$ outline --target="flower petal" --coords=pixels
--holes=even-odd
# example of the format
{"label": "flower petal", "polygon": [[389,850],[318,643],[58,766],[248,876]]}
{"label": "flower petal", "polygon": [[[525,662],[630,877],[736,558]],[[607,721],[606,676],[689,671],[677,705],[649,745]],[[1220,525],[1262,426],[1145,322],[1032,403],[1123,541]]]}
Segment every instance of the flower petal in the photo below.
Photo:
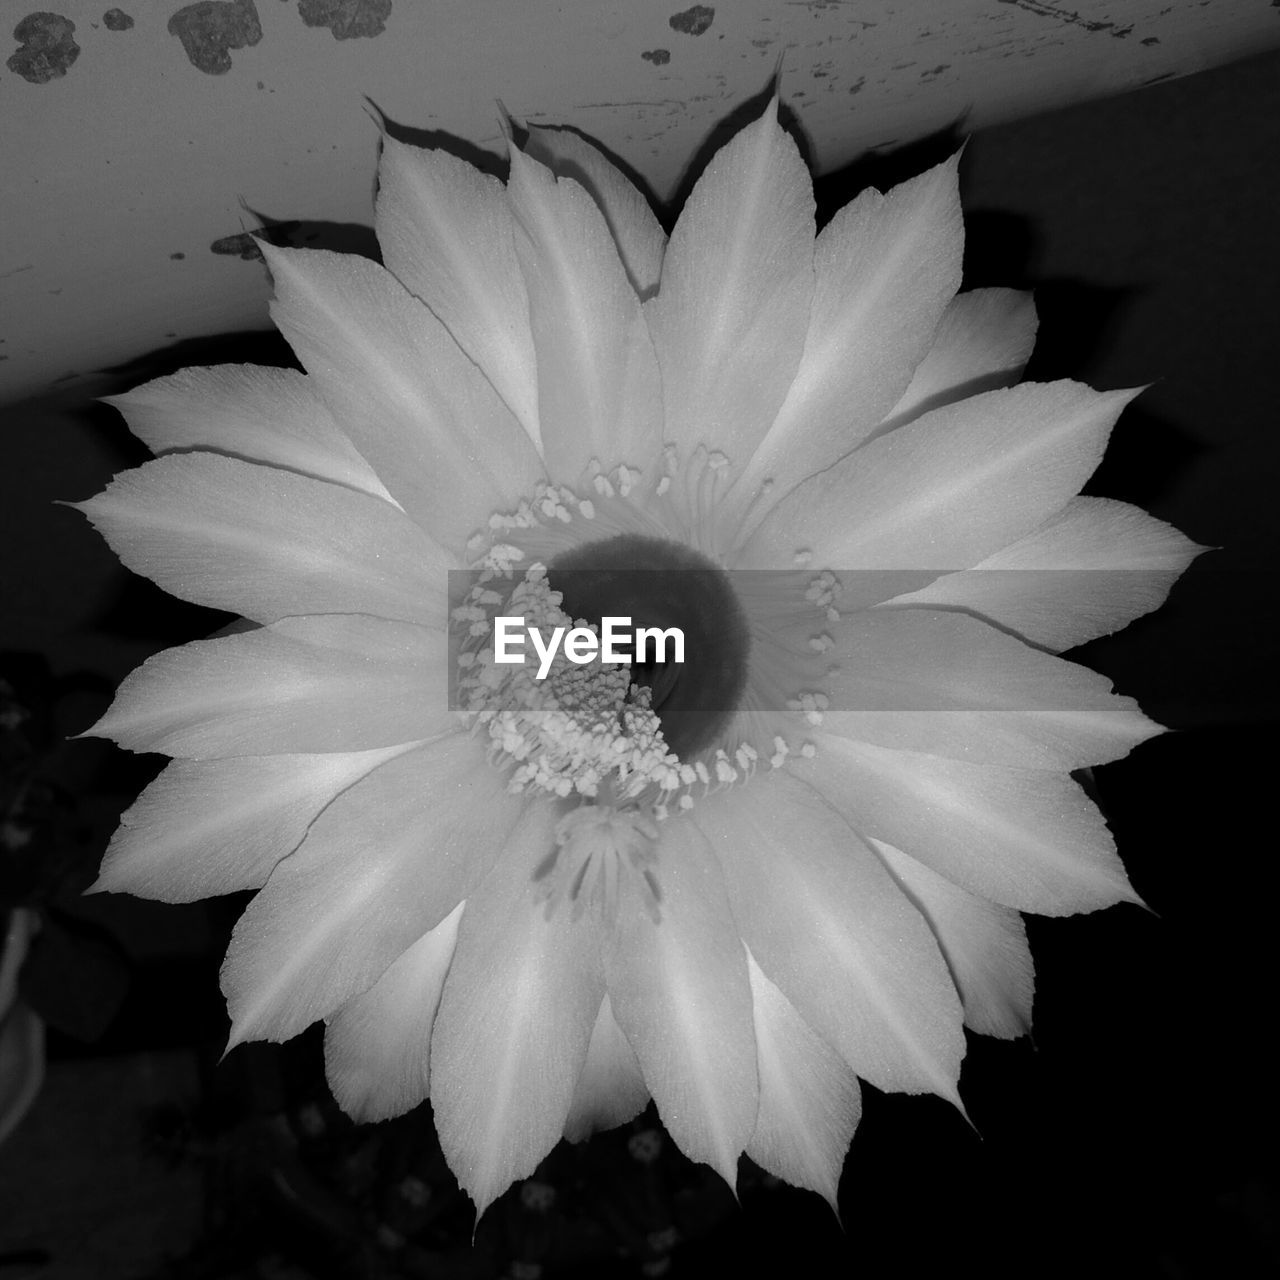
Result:
{"label": "flower petal", "polygon": [[929,352],[916,369],[908,388],[875,433],[882,434],[932,410],[979,393],[1016,384],[1033,349],[1038,322],[1031,293],[1001,288],[972,289],[953,298],[942,315]]}
{"label": "flower petal", "polygon": [[204,761],[172,761],[123,816],[109,846],[92,891],[127,892],[167,902],[184,902],[262,886],[278,862],[298,846],[314,818],[342,791],[405,748],[393,747],[361,752],[297,755],[253,756]]}
{"label": "flower petal", "polygon": [[196,757],[359,751],[421,740],[455,727],[458,719],[448,703],[446,638],[442,632],[355,614],[290,618],[260,629],[189,644],[154,655],[125,679],[110,710],[88,733],[110,738],[127,749]]}
{"label": "flower petal", "polygon": [[746,546],[742,567],[789,567],[798,549],[810,551],[813,564],[834,569],[965,569],[1030,531],[1067,503],[1097,466],[1115,419],[1137,391],[1098,393],[1081,384],[1065,381],[997,390],[948,405],[872,441],[825,472],[800,484],[769,514]]}
{"label": "flower petal", "polygon": [[442,550],[394,506],[350,489],[270,466],[200,452],[167,456],[117,476],[102,493],[75,506],[86,515],[129,568],[148,577],[176,596],[266,622],[294,614],[361,612],[413,621],[443,623],[448,607],[446,570],[451,567]]}
{"label": "flower petal", "polygon": [[1057,652],[1120,629],[1162,604],[1175,580],[1204,549],[1171,526],[1127,504],[1103,498],[1077,497],[1039,528],[978,563],[969,571],[941,577],[922,589],[896,597],[889,603],[963,609]]}
{"label": "flower petal", "polygon": [[832,709],[822,718],[824,731],[887,747],[958,758],[976,764],[1068,771],[1117,759],[1161,730],[1129,699],[1112,694],[1110,681],[1087,668],[1052,657],[961,613],[878,608],[855,613],[828,627],[842,659],[824,685]]}
{"label": "flower petal", "polygon": [[857,1074],[882,1089],[912,1092],[932,1091],[957,1102],[956,1082],[964,1049],[959,999],[929,926],[853,829],[802,780],[777,769],[744,786],[700,800],[692,818],[717,849],[734,915],[750,952],[807,1023],[833,1047]]}
{"label": "flower petal", "polygon": [[570,1142],[579,1142],[599,1131],[615,1127],[634,1119],[646,1106],[650,1097],[637,1057],[613,1016],[610,998],[605,992],[589,1041],[586,1057],[565,1123],[564,1135]]}
{"label": "flower petal", "polygon": [[441,1147],[459,1182],[476,1203],[477,1216],[516,1179],[531,1174],[562,1135],[604,993],[600,924],[590,917],[573,922],[564,909],[548,918],[536,896],[535,869],[554,846],[555,811],[550,804],[535,804],[503,858],[469,899],[432,1037],[431,1096]]}
{"label": "flower petal", "polygon": [[925,354],[945,308],[960,284],[963,231],[957,180],[958,155],[886,194],[869,190],[838,212],[817,238],[814,253],[815,284],[806,340],[795,378],[778,413],[741,474],[727,502],[732,507],[752,499],[764,480],[773,479],[774,502],[806,477],[824,469],[859,446],[900,398]]}
{"label": "flower petal", "polygon": [[228,364],[210,367],[183,369],[106,400],[122,412],[132,431],[156,454],[179,449],[205,449],[287,469],[347,486],[386,500],[391,498],[375,474],[339,428],[305,376],[296,370]]}
{"label": "flower petal", "polygon": [[739,1157],[753,1133],[759,1100],[750,988],[745,957],[725,893],[722,874],[706,842],[692,823],[676,818],[663,825],[657,878],[662,892],[660,924],[636,907],[620,915],[612,948],[606,952],[606,975],[614,1016],[635,1051],[661,1117],[676,1144],[691,1159],[709,1164],[734,1187]]}
{"label": "flower petal", "polygon": [[746,127],[715,155],[690,194],[667,246],[658,295],[645,306],[661,369],[666,417],[665,438],[688,450],[700,443],[740,463],[751,455],[778,413],[798,366],[808,326],[813,286],[814,206],[810,178],[793,140],[778,125],[776,99],[759,119]]}
{"label": "flower petal", "polygon": [[408,1112],[427,1098],[430,1066],[430,1041],[441,994],[453,957],[464,904],[460,903],[448,916],[404,951],[369,989],[347,1001],[327,1022],[324,1043],[326,1077],[333,1095],[345,1113],[359,1122],[385,1120]]}
{"label": "flower petal", "polygon": [[604,215],[633,288],[642,299],[651,296],[658,286],[666,243],[666,236],[644,195],[598,147],[573,130],[529,125],[526,154],[544,164],[559,178],[569,177],[578,182],[588,191]]}
{"label": "flower petal", "polygon": [[302,362],[334,417],[406,512],[428,533],[457,554],[493,511],[514,510],[543,473],[534,444],[485,377],[431,311],[407,291],[391,273],[367,259],[317,250],[284,250],[262,246],[276,286],[272,317]]}
{"label": "flower petal", "polygon": [[787,765],[819,791],[859,832],[895,846],[969,892],[1017,909],[1050,916],[1093,910],[1121,901],[1139,901],[1130,887],[1101,814],[1070,776],[1045,771],[990,768],[913,752],[890,750],[814,732],[817,751],[813,759],[790,757]]}
{"label": "flower petal", "polygon": [[1034,969],[1021,917],[1016,911],[996,905],[966,892],[898,849],[879,841],[869,841],[934,930],[962,999],[966,1025],[975,1032],[1011,1039],[1027,1033],[1031,1027]]}
{"label": "flower petal", "polygon": [[238,922],[221,973],[232,1021],[231,1046],[250,1039],[287,1040],[371,986],[401,954],[454,910],[485,875],[527,806],[524,798],[508,795],[500,771],[487,766],[483,747],[466,733],[455,733],[395,758],[350,788],[321,814],[296,852],[280,864]]}
{"label": "flower petal", "polygon": [[607,468],[621,462],[645,466],[662,444],[662,406],[657,361],[635,290],[628,280],[603,214],[584,188],[571,179],[557,181],[549,169],[512,148],[508,194],[516,223],[516,252],[529,294],[529,314],[538,364],[539,415],[543,426],[543,452],[552,478],[573,482],[594,458]]}
{"label": "flower petal", "polygon": [[431,309],[492,384],[536,446],[541,440],[537,409],[537,368],[528,318],[528,300],[515,255],[511,218],[502,182],[447,152],[410,146],[384,134],[374,226],[385,265],[400,282]]}
{"label": "flower petal", "polygon": [[844,1160],[861,1114],[861,1096],[857,1076],[808,1024],[748,953],[760,1086],[760,1100],[756,1128],[745,1151],[762,1169],[792,1184],[818,1192],[836,1210],[837,1189]]}

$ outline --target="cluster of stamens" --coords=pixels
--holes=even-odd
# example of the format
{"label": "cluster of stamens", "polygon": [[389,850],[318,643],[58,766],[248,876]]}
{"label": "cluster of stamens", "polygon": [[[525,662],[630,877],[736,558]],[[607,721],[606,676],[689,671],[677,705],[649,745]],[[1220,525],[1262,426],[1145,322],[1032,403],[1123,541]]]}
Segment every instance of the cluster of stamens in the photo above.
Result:
{"label": "cluster of stamens", "polygon": [[699,781],[698,769],[681,763],[668,749],[647,688],[632,686],[630,663],[572,663],[563,651],[557,652],[544,678],[538,678],[534,663],[498,664],[492,647],[493,619],[500,613],[521,617],[526,624],[547,632],[575,625],[561,609],[561,594],[552,589],[543,566],[534,565],[516,580],[511,569],[481,571],[464,604],[453,611],[454,622],[466,628],[458,659],[458,706],[487,736],[495,764],[515,764],[508,784],[513,793],[536,789],[564,799],[575,794],[594,800],[605,787],[614,801],[628,802],[654,791],[666,797]]}

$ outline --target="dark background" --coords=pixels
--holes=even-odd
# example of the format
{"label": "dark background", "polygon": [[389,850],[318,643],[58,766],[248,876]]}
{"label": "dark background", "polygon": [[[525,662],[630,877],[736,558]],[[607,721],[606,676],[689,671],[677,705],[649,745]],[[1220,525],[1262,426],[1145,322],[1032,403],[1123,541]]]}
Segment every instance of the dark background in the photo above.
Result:
{"label": "dark background", "polygon": [[[1071,655],[1105,672],[1174,731],[1096,773],[1098,793],[1146,911],[1126,905],[1088,917],[1028,922],[1038,969],[1035,1044],[972,1039],[961,1086],[973,1128],[940,1100],[878,1095],[870,1089],[841,1186],[842,1232],[818,1198],[747,1177],[738,1209],[667,1152],[660,1187],[609,1205],[600,1197],[614,1170],[638,1171],[621,1134],[559,1157],[546,1176],[560,1191],[550,1216],[500,1203],[487,1220],[471,1265],[464,1257],[470,1225],[430,1154],[429,1127],[352,1132],[325,1109],[314,1036],[285,1051],[249,1046],[216,1065],[226,1029],[216,966],[241,900],[174,908],[117,897],[78,901],[118,815],[161,764],[94,742],[61,742],[93,721],[120,677],[151,651],[208,633],[223,617],[176,602],[122,570],[81,518],[52,500],[90,497],[119,469],[146,458],[110,409],[53,399],[6,410],[0,436],[0,509],[5,515],[3,673],[37,715],[30,731],[50,795],[41,855],[59,880],[44,896],[58,946],[31,1001],[50,1003],[49,1076],[36,1108],[0,1150],[0,1223],[0,1275],[162,1275],[501,1274],[511,1257],[568,1256],[583,1231],[600,1249],[633,1248],[618,1274],[637,1274],[645,1215],[668,1213],[682,1231],[671,1274],[923,1274],[960,1267],[988,1274],[1270,1275],[1280,1270],[1277,1102],[1273,1085],[1276,733],[1280,716],[1273,657],[1280,446],[1277,441],[1280,154],[1280,57],[1270,56],[976,134],[961,166],[967,218],[966,284],[1035,287],[1042,332],[1029,377],[1076,377],[1103,388],[1154,383],[1122,419],[1090,492],[1138,503],[1209,547],[1160,613]],[[278,340],[263,336],[188,343],[105,377],[117,390],[180,363],[286,359]],[[427,1232],[427,1261],[377,1231],[395,1216],[386,1197],[412,1167],[445,1208]],[[819,183],[828,215],[870,180],[885,186],[944,156],[955,140],[938,137]],[[558,1256],[537,1232],[554,1220]],[[597,1260],[575,1273],[612,1274]]]}

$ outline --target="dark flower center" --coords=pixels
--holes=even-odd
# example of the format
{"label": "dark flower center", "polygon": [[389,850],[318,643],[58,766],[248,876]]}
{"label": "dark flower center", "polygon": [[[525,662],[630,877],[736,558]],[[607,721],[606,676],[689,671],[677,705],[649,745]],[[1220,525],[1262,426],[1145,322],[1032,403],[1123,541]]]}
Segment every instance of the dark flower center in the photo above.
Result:
{"label": "dark flower center", "polygon": [[599,625],[604,617],[630,617],[632,628],[679,628],[684,637],[684,663],[674,663],[672,644],[666,646],[666,662],[654,662],[652,648],[644,655],[651,660],[633,664],[632,685],[647,685],[668,746],[682,761],[691,761],[700,751],[715,744],[740,705],[747,679],[750,638],[745,615],[732,589],[728,574],[705,556],[673,541],[626,534],[576,548],[555,558],[547,568],[550,586],[563,594],[563,611],[572,619]]}

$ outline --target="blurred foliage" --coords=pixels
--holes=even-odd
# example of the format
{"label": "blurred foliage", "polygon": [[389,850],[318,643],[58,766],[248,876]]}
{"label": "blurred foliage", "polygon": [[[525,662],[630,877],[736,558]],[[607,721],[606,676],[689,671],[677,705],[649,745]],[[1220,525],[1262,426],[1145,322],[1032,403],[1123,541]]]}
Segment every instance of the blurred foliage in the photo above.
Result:
{"label": "blurred foliage", "polygon": [[94,1041],[104,1033],[124,999],[129,982],[126,962],[119,946],[102,927],[66,909],[94,877],[99,854],[86,824],[80,820],[72,755],[56,724],[60,701],[104,683],[89,675],[55,678],[45,660],[37,655],[0,654],[0,926],[14,908],[26,907],[39,912],[39,928],[22,968],[19,983],[20,996],[47,1024],[80,1041]]}

